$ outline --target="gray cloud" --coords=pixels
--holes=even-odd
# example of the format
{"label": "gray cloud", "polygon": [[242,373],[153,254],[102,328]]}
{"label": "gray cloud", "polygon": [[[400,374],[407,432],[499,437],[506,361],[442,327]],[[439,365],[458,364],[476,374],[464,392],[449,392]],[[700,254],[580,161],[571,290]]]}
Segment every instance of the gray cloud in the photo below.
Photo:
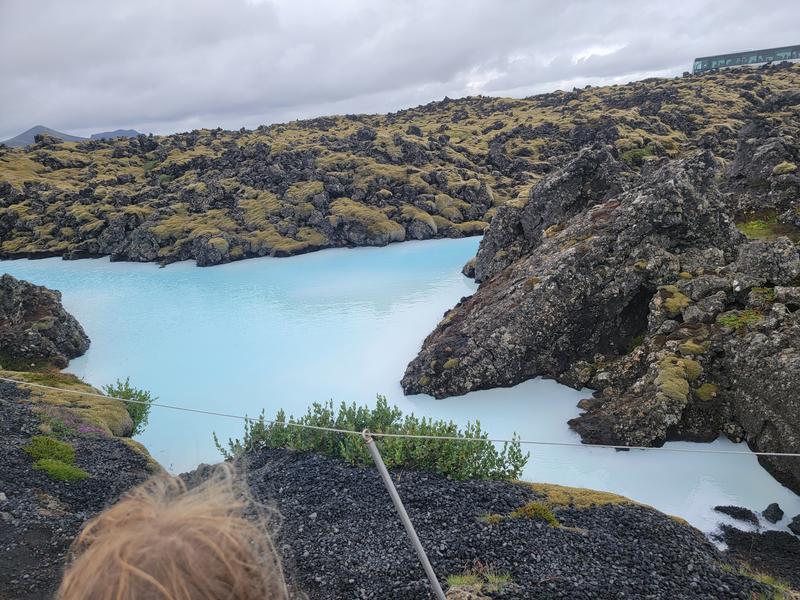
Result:
{"label": "gray cloud", "polygon": [[478,93],[524,95],[558,88],[626,81],[651,75],[680,74],[696,55],[800,43],[800,5],[790,2],[755,2],[748,0],[662,2],[618,1],[426,0],[273,0],[132,0],[125,2],[102,0],[0,0],[0,140],[39,123],[78,135],[121,126],[162,133],[201,127],[235,128],[330,113],[383,112],[438,99]]}

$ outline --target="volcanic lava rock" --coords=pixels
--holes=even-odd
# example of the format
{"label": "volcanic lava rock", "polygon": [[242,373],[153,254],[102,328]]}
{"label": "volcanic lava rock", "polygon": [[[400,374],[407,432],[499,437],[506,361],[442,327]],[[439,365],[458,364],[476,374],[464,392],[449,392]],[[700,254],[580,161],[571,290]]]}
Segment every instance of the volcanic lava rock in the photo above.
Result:
{"label": "volcanic lava rock", "polygon": [[69,359],[82,355],[89,348],[90,340],[77,320],[62,307],[60,292],[52,290],[23,281],[6,274],[0,277],[0,365],[7,368],[26,367],[33,363],[37,366],[48,365],[65,368]]}
{"label": "volcanic lava rock", "polygon": [[784,515],[784,511],[780,507],[778,503],[772,503],[761,513],[767,521],[774,524],[782,520]]}

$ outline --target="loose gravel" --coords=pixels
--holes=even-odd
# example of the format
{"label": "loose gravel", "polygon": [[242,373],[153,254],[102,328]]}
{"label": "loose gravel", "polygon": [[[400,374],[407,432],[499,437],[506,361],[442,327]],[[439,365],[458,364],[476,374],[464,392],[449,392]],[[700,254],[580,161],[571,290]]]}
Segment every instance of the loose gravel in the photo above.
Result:
{"label": "loose gravel", "polygon": [[[564,508],[555,512],[563,527],[550,527],[540,520],[506,519],[493,525],[479,519],[485,514],[506,514],[537,497],[529,485],[488,481],[456,482],[426,473],[397,471],[392,476],[440,581],[463,571],[478,562],[511,575],[512,582],[501,591],[486,594],[494,598],[644,599],[745,598],[769,590],[748,578],[728,572],[720,566],[726,560],[700,532],[655,510],[633,505],[608,505],[586,509]],[[431,597],[427,582],[376,471],[326,457],[283,450],[264,450],[251,456],[247,464],[248,480],[255,498],[280,510],[283,520],[277,537],[291,582],[313,599],[344,598],[418,599]]]}

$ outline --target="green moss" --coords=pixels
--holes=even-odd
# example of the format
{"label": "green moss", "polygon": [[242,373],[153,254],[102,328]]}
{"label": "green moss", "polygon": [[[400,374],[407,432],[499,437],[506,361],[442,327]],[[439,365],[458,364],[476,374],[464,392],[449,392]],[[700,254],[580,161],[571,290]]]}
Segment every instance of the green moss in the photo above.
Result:
{"label": "green moss", "polygon": [[653,149],[649,146],[646,147],[633,149],[623,152],[620,157],[622,161],[630,165],[639,164],[646,158],[653,155]]}
{"label": "green moss", "polygon": [[540,277],[534,276],[530,276],[532,277],[527,278],[524,285],[527,290],[531,290],[535,288],[541,281]]}
{"label": "green moss", "polygon": [[486,229],[490,225],[484,221],[477,221],[469,221],[461,223],[456,224],[455,227],[462,233],[466,235],[475,235],[482,234]]}
{"label": "green moss", "polygon": [[447,370],[451,369],[456,368],[458,367],[460,363],[459,359],[455,358],[450,358],[443,364],[443,368]]}
{"label": "green moss", "polygon": [[288,188],[285,195],[287,199],[297,202],[306,200],[318,194],[321,194],[324,190],[322,181],[314,180],[295,183]]}
{"label": "green moss", "polygon": [[784,161],[775,166],[772,171],[772,174],[777,176],[786,174],[793,173],[797,170],[797,165],[788,161]]}
{"label": "green moss", "polygon": [[689,280],[693,279],[693,277],[691,273],[684,271],[678,273],[678,277],[681,279],[685,280]]}
{"label": "green moss", "polygon": [[38,435],[32,437],[30,442],[24,449],[34,460],[49,459],[56,460],[68,464],[74,464],[75,458],[75,450],[71,445],[51,437]]}
{"label": "green moss", "polygon": [[698,343],[694,340],[690,339],[680,344],[678,348],[680,353],[685,356],[696,356],[700,355],[704,353],[706,349],[705,345]]}
{"label": "green moss", "polygon": [[619,495],[613,493],[553,484],[533,483],[531,486],[537,494],[543,496],[543,500],[546,505],[554,509],[561,507],[572,507],[580,509],[585,509],[598,506],[624,504],[641,506],[641,504]]}
{"label": "green moss", "polygon": [[684,402],[687,400],[689,391],[688,376],[683,359],[674,356],[663,358],[659,364],[659,369],[655,379],[655,384],[660,394],[673,401]]}
{"label": "green moss", "polygon": [[419,381],[419,385],[424,386],[428,386],[430,383],[430,378],[428,375],[424,375],[420,377]]}
{"label": "green moss", "polygon": [[638,270],[643,270],[647,269],[648,264],[648,260],[640,259],[634,263],[634,267]]}
{"label": "green moss", "polygon": [[773,239],[781,236],[785,236],[796,242],[800,241],[800,229],[789,223],[782,223],[778,221],[778,215],[775,210],[769,209],[739,215],[736,220],[736,226],[744,235],[750,239]]}
{"label": "green moss", "polygon": [[755,295],[761,300],[765,302],[774,302],[776,298],[775,289],[771,287],[763,287],[759,288],[752,288],[751,292]]}
{"label": "green moss", "polygon": [[545,521],[549,525],[553,527],[559,527],[561,524],[547,505],[541,502],[535,501],[531,501],[510,513],[510,518],[519,519],[528,519]]}
{"label": "green moss", "polygon": [[12,372],[0,370],[0,376],[38,383],[49,381],[65,391],[31,389],[29,399],[36,412],[45,413],[50,410],[66,410],[83,420],[97,426],[108,435],[124,437],[130,434],[133,424],[124,404],[118,400],[98,398],[93,398],[91,402],[87,402],[85,397],[72,393],[66,390],[78,390],[98,394],[100,391],[84,383],[74,376],[64,374],[46,373]]}
{"label": "green moss", "polygon": [[691,382],[695,381],[699,378],[703,371],[701,364],[697,361],[688,358],[684,358],[683,361],[688,381]]}
{"label": "green moss", "polygon": [[220,237],[216,237],[209,239],[207,244],[219,252],[224,254],[228,252],[229,248],[229,243],[224,238]]}
{"label": "green moss", "polygon": [[45,458],[36,461],[32,467],[36,470],[42,470],[51,478],[59,481],[68,482],[73,482],[82,480],[90,476],[87,472],[73,465],[65,463],[59,460]]}
{"label": "green moss", "polygon": [[709,401],[715,397],[718,390],[717,386],[711,383],[703,383],[699,388],[695,390],[695,393],[698,398],[703,401]]}
{"label": "green moss", "polygon": [[763,315],[760,311],[749,309],[734,311],[718,316],[716,320],[717,324],[738,330],[742,330],[750,325],[757,323],[763,319]]}
{"label": "green moss", "polygon": [[691,300],[685,295],[679,291],[677,287],[672,285],[668,285],[660,287],[661,300],[665,311],[670,318],[674,318],[678,316],[684,308],[691,304]]}
{"label": "green moss", "polygon": [[342,220],[359,222],[364,225],[368,235],[372,239],[384,239],[388,241],[401,241],[405,239],[405,230],[403,226],[388,219],[385,213],[378,209],[360,204],[348,198],[339,198],[332,203],[330,208],[331,212],[330,222],[335,226]]}

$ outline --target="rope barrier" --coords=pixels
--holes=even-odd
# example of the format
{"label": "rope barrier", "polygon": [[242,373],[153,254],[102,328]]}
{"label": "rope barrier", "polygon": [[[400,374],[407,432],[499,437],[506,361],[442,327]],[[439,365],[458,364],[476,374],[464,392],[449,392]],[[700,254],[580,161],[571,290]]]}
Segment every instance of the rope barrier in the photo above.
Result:
{"label": "rope barrier", "polygon": [[[527,445],[560,447],[595,448],[622,450],[636,450],[704,454],[727,454],[734,455],[800,458],[800,453],[763,452],[749,451],[640,446],[634,446],[534,440],[445,436],[375,432],[370,431],[371,437],[418,439],[467,442],[517,443]],[[237,419],[250,422],[257,420],[245,416],[160,403],[139,401],[114,397],[92,392],[54,387],[0,376],[0,381],[61,392],[137,404],[145,404],[156,407],[212,416]],[[264,418],[264,422],[276,425],[351,435],[362,436],[362,432],[358,431],[290,422],[272,420]]]}

